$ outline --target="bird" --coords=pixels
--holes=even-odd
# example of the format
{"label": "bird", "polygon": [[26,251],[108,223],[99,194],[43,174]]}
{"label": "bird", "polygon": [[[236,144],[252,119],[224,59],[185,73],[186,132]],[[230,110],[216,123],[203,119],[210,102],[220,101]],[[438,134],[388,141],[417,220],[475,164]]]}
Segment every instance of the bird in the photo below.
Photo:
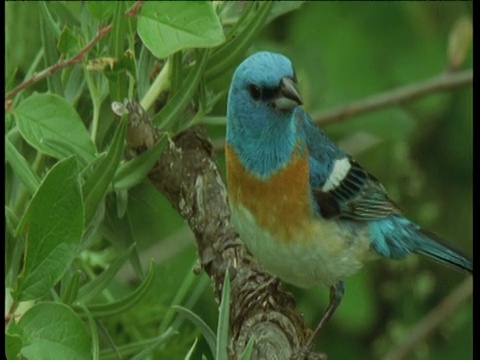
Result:
{"label": "bird", "polygon": [[344,280],[360,270],[365,263],[378,258],[400,259],[412,254],[420,254],[473,276],[473,260],[463,255],[435,234],[424,229],[403,215],[397,204],[390,198],[381,182],[363,167],[350,155],[342,150],[317,126],[302,108],[303,101],[297,88],[297,79],[291,60],[282,54],[261,50],[246,58],[234,71],[228,94],[225,150],[227,189],[232,222],[247,248],[266,271],[283,281],[302,288],[309,288],[320,285],[330,288],[330,300],[321,320],[313,332],[308,343],[309,347],[340,304],[345,291]]}

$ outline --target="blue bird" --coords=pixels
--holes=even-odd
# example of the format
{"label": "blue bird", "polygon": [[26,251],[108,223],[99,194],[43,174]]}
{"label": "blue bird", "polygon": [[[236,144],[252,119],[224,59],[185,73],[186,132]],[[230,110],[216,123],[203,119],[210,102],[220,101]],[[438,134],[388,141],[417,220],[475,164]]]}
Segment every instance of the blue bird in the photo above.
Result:
{"label": "blue bird", "polygon": [[410,254],[420,254],[464,272],[472,273],[472,261],[447,245],[435,235],[423,229],[403,216],[397,205],[390,199],[381,183],[350,156],[335,145],[300,106],[303,102],[296,87],[297,80],[290,60],[281,54],[266,52],[258,52],[244,60],[234,73],[228,97],[226,145],[227,183],[233,223],[247,247],[263,267],[272,274],[289,283],[304,288],[320,285],[330,287],[330,302],[310,341],[309,346],[340,303],[344,293],[344,280],[359,270],[365,262],[378,258],[400,259]]}

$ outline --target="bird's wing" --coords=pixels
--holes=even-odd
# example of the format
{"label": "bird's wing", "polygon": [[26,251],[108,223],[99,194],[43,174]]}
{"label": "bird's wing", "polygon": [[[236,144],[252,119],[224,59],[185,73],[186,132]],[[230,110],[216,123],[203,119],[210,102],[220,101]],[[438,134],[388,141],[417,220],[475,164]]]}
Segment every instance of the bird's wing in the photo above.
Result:
{"label": "bird's wing", "polygon": [[306,113],[302,111],[297,116],[302,119],[303,123],[304,136],[309,150],[310,160],[310,183],[314,200],[318,206],[320,214],[325,218],[335,218],[339,217],[365,221],[382,218],[392,214],[401,212],[395,203],[390,199],[381,183],[350,156],[341,150],[327,137],[325,133],[314,124]]}
{"label": "bird's wing", "polygon": [[326,218],[332,218],[339,217],[365,221],[383,218],[394,213],[400,213],[399,209],[388,196],[382,184],[372,175],[364,169],[353,159],[349,156],[335,160],[333,168],[326,182],[321,186],[312,187],[312,195],[319,208],[321,215]]}

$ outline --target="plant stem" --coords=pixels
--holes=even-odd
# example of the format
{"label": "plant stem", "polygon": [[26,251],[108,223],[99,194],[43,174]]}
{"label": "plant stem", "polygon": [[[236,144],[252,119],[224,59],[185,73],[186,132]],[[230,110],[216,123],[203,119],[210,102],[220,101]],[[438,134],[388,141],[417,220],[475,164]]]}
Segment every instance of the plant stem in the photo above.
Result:
{"label": "plant stem", "polygon": [[164,89],[165,90],[169,84],[170,70],[171,66],[169,61],[167,60],[160,72],[149,89],[140,103],[142,107],[147,112]]}

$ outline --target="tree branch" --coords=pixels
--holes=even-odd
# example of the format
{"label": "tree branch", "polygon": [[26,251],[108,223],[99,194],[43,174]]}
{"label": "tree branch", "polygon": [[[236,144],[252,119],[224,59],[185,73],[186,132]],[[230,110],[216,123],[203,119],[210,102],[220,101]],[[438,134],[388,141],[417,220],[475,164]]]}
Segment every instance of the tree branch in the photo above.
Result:
{"label": "tree branch", "polygon": [[472,278],[470,277],[463,282],[447,297],[434,309],[417,324],[409,333],[408,337],[401,342],[398,346],[385,355],[384,360],[399,360],[407,358],[410,353],[414,350],[416,346],[426,338],[441,325],[460,308],[460,306],[470,298],[473,291],[472,283]]}
{"label": "tree branch", "polygon": [[[271,277],[260,268],[244,246],[230,222],[230,214],[225,187],[217,167],[212,146],[206,137],[205,129],[197,124],[174,137],[150,173],[149,178],[159,191],[163,193],[173,206],[187,222],[195,235],[200,263],[212,281],[216,300],[220,301],[224,276],[228,268],[230,276],[232,300],[230,314],[231,340],[229,348],[229,357],[235,359],[239,357],[252,335],[256,340],[253,355],[255,359],[275,358],[286,359],[300,353],[308,359],[324,359],[322,354],[300,352],[311,332],[304,323],[302,317],[295,309],[295,303],[292,295],[281,290],[277,279]],[[152,144],[141,143],[142,134],[149,133],[154,134],[154,139],[158,139],[161,135],[138,104],[128,101],[126,105],[131,125],[127,131],[127,141],[138,154],[144,151]]]}
{"label": "tree branch", "polygon": [[44,70],[39,73],[35,73],[28,79],[16,87],[5,95],[5,109],[9,108],[9,104],[8,100],[22,90],[43,79],[61,69],[72,65],[81,62],[86,53],[102,38],[109,32],[112,30],[112,25],[105,27],[100,27],[95,37],[80,50],[78,54],[69,59],[65,60],[61,60],[52,66]]}
{"label": "tree branch", "polygon": [[444,72],[428,80],[421,82],[412,84],[389,91],[374,95],[358,101],[316,114],[312,117],[315,123],[321,125],[346,120],[351,117],[360,115],[371,111],[417,99],[429,94],[448,90],[473,83],[473,69],[468,70],[453,72]]}

